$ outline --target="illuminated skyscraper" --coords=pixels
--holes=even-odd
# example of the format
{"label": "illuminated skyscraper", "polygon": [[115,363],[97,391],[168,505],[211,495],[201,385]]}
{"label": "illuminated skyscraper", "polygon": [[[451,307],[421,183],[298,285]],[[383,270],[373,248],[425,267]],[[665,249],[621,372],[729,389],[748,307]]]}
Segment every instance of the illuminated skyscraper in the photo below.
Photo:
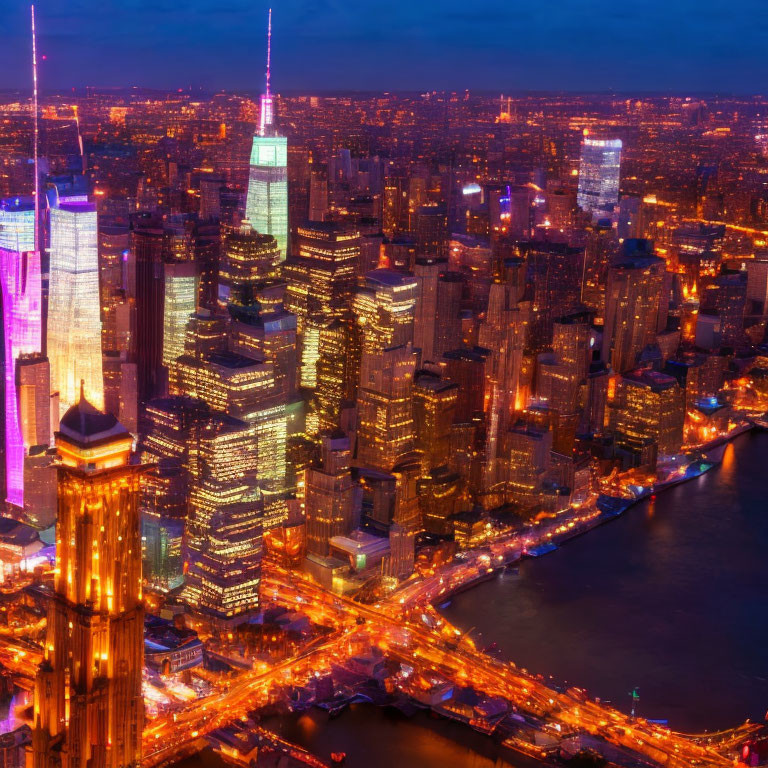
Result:
{"label": "illuminated skyscraper", "polygon": [[352,480],[350,469],[351,452],[349,438],[342,433],[338,432],[323,436],[322,447],[322,467],[307,469],[305,497],[307,536],[307,551],[325,557],[330,554],[330,540],[333,536],[349,534],[356,525],[359,512],[357,501],[357,486]]}
{"label": "illuminated skyscraper", "polygon": [[248,221],[243,221],[238,229],[227,234],[224,240],[223,252],[219,271],[218,294],[218,305],[224,309],[228,303],[239,304],[246,304],[254,298],[257,284],[261,281],[274,277],[277,265],[281,257],[275,238],[267,234],[260,234],[254,230]]}
{"label": "illuminated skyscraper", "polygon": [[258,608],[261,571],[263,525],[263,504],[256,477],[258,455],[255,428],[242,421],[217,413],[198,434],[194,442],[192,461],[192,485],[186,535],[186,559],[188,563],[183,599],[202,614],[215,622],[229,623]]}
{"label": "illuminated skyscraper", "polygon": [[64,413],[77,401],[82,381],[86,399],[99,408],[104,407],[102,364],[96,206],[88,202],[64,202],[50,211],[51,241],[47,344],[51,369],[51,390],[59,393],[60,413]]}
{"label": "illuminated skyscraper", "polygon": [[[660,304],[665,268],[665,262],[653,254],[647,241],[631,241],[625,241],[626,255],[608,270],[602,350],[602,361],[611,366],[615,372],[622,373],[635,367],[639,355],[645,346],[653,342],[658,329]],[[636,245],[645,247],[646,251],[632,251]]]}
{"label": "illuminated skyscraper", "polygon": [[76,768],[98,765],[104,768],[139,768],[144,712],[141,684],[143,664],[143,618],[139,497],[143,465],[128,463],[134,439],[114,417],[100,412],[82,398],[64,414],[55,442],[62,462],[58,470],[58,518],[56,528],[56,562],[54,594],[49,608],[44,658],[36,678],[32,759],[34,768],[64,765]]}
{"label": "illuminated skyscraper", "polygon": [[281,380],[273,364],[261,358],[256,359],[228,351],[228,341],[224,318],[200,313],[191,318],[187,331],[185,354],[178,358],[171,370],[170,389],[172,394],[187,395],[201,399],[212,408],[247,423],[252,430],[251,435],[258,458],[258,485],[265,498],[267,509],[265,527],[279,524],[285,517],[285,507],[278,502],[285,489],[286,474],[287,408]]}
{"label": "illuminated skyscraper", "polygon": [[0,202],[0,297],[2,309],[4,357],[2,361],[5,372],[3,384],[4,400],[3,406],[4,428],[4,467],[5,499],[18,507],[24,506],[24,464],[25,448],[32,444],[24,434],[17,384],[17,361],[22,354],[39,354],[41,350],[41,278],[39,253],[35,251],[34,203],[15,199]]}
{"label": "illuminated skyscraper", "polygon": [[582,141],[580,159],[577,204],[583,210],[595,216],[611,211],[618,203],[620,178],[622,143],[621,139],[597,139],[585,135]]}
{"label": "illuminated skyscraper", "polygon": [[300,351],[300,386],[313,390],[318,386],[317,369],[320,347],[319,341],[321,330],[334,320],[339,320],[348,326],[352,321],[351,302],[355,287],[360,254],[360,239],[358,231],[333,223],[311,222],[298,228],[296,243],[296,254],[286,262],[283,274],[288,283],[285,302],[286,309],[297,316]]}
{"label": "illuminated skyscraper", "polygon": [[199,282],[196,265],[190,262],[171,262],[165,264],[165,276],[163,326],[163,340],[162,359],[163,365],[169,368],[184,352],[187,325],[191,315],[196,312]]}
{"label": "illuminated skyscraper", "polygon": [[636,370],[624,374],[617,384],[611,408],[610,423],[616,434],[617,446],[639,452],[646,441],[651,441],[656,445],[659,455],[671,456],[678,453],[682,444],[685,415],[684,394],[674,377],[656,371]]}
{"label": "illuminated skyscraper", "polygon": [[258,135],[254,135],[250,163],[249,180],[246,204],[246,217],[259,233],[271,235],[276,239],[280,254],[280,261],[285,260],[287,254],[288,236],[287,138],[276,135],[273,125],[273,101],[270,89],[271,23],[271,11],[270,9],[267,55],[266,90],[261,100],[260,128]]}

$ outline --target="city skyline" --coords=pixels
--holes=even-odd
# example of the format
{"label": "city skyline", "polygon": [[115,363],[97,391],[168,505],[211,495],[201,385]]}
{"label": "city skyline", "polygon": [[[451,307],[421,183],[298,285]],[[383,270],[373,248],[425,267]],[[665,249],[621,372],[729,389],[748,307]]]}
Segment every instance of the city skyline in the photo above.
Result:
{"label": "city skyline", "polygon": [[[647,1],[642,13],[593,0],[530,9],[489,0],[477,10],[429,0],[410,8],[326,0],[289,0],[278,10],[237,0],[131,0],[100,6],[93,0],[29,8],[31,98],[0,89],[0,699],[0,764],[5,768],[334,768],[430,768],[482,764],[575,768],[753,768],[768,764],[763,602],[768,531],[764,463],[768,442],[768,96],[618,95],[561,90],[576,82],[655,77],[638,56],[664,68],[668,87],[690,67],[710,84],[734,80],[761,28],[714,0]],[[555,77],[561,91],[499,94],[487,68],[495,56],[505,59],[499,78]],[[414,90],[422,78],[483,81],[485,90]],[[209,89],[159,87],[161,79],[200,73]],[[52,89],[85,68],[106,87]],[[293,81],[336,89],[327,94],[279,92]],[[248,78],[249,93],[214,90],[225,77]],[[158,80],[156,88],[121,88],[136,72]],[[376,90],[382,77],[407,81],[409,92]],[[376,706],[401,712],[378,733]],[[715,25],[728,45],[713,51]],[[340,90],[357,81],[366,92]]]}
{"label": "city skyline", "polygon": [[[455,0],[438,6],[434,1],[412,5],[352,7],[326,0],[291,0],[275,8],[274,92],[353,90],[502,90],[515,92],[535,90],[759,93],[768,79],[768,64],[761,55],[767,30],[760,20],[760,4],[752,0],[727,8],[715,0],[699,3],[682,0],[672,4],[652,0],[637,11],[599,0],[578,4],[568,1],[553,15],[547,8],[488,2],[472,11]],[[63,5],[49,0],[39,5],[41,86],[48,91],[87,86],[195,87],[259,92],[263,87],[266,2],[192,0],[181,14],[175,3],[134,0],[119,5],[82,0]],[[0,54],[0,89],[26,88],[28,48],[28,6],[19,2],[6,15],[6,44]]]}

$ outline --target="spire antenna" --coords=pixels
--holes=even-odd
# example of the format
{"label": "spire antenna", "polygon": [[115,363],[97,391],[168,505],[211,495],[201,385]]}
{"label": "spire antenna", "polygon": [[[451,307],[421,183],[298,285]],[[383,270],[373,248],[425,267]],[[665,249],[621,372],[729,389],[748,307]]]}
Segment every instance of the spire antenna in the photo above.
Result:
{"label": "spire antenna", "polygon": [[268,18],[267,50],[266,69],[266,89],[261,98],[261,105],[259,131],[259,136],[266,136],[270,134],[273,123],[273,102],[271,92],[271,48],[272,26],[272,10],[270,7]]}
{"label": "spire antenna", "polygon": [[268,14],[268,24],[267,47],[266,72],[266,95],[268,99],[271,95],[270,90],[271,68],[271,47],[272,25],[272,10],[270,7]]}
{"label": "spire antenna", "polygon": [[39,252],[39,225],[40,215],[39,192],[38,151],[39,135],[38,112],[38,87],[37,64],[36,29],[35,18],[35,5],[31,4],[32,67],[33,85],[33,97],[32,101],[33,117],[33,156],[34,178],[34,251]]}

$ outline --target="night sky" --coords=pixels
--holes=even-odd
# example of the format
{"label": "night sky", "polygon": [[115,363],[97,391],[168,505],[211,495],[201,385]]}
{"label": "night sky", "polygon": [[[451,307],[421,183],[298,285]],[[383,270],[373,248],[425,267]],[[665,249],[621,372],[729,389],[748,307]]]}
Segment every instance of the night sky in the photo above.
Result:
{"label": "night sky", "polygon": [[[516,91],[532,89],[763,92],[768,91],[768,5],[762,0],[416,0],[274,0],[273,84],[276,91],[479,89]],[[268,3],[257,0],[40,0],[37,6],[41,53],[48,57],[40,64],[43,89],[61,89],[81,85],[226,88],[260,91],[263,81],[265,32]],[[0,49],[0,88],[28,87],[28,6],[20,0],[3,0],[3,26]]]}

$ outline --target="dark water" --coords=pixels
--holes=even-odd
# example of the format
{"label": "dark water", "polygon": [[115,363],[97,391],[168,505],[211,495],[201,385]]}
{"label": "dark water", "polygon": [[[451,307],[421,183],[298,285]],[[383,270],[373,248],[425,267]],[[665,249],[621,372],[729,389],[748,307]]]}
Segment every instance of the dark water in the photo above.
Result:
{"label": "dark water", "polygon": [[[460,627],[482,633],[483,643],[496,642],[502,655],[527,668],[582,687],[623,709],[629,709],[629,692],[637,685],[640,693],[639,714],[653,718],[667,718],[673,728],[698,732],[737,724],[747,718],[762,719],[768,706],[768,433],[743,436],[727,448],[722,465],[700,478],[659,495],[656,501],[631,508],[623,517],[570,542],[554,553],[521,564],[518,575],[509,572],[456,597],[444,613]],[[493,741],[461,725],[420,714],[411,719],[375,707],[355,705],[335,720],[318,710],[269,721],[265,724],[326,759],[332,751],[346,751],[349,768],[508,768],[524,768],[526,761],[501,757]],[[195,768],[206,765],[198,758],[190,763]]]}
{"label": "dark water", "polygon": [[347,753],[345,768],[475,768],[529,768],[534,764],[526,758],[516,758],[512,761],[501,756],[501,749],[493,740],[458,723],[432,717],[427,713],[421,712],[408,719],[395,710],[379,708],[372,705],[353,705],[333,720],[323,710],[313,709],[304,713],[266,720],[263,724],[294,743],[299,744],[327,760],[335,750]]}
{"label": "dark water", "polygon": [[639,686],[639,713],[649,718],[668,718],[673,728],[692,731],[710,730],[764,717],[768,704],[768,434],[752,434],[741,437],[727,448],[722,465],[697,479],[659,495],[656,500],[631,508],[623,517],[566,544],[559,551],[522,564],[516,576],[509,572],[455,598],[444,614],[462,628],[482,633],[482,642],[496,641],[503,656],[530,670],[580,686],[626,710],[632,688]]}

